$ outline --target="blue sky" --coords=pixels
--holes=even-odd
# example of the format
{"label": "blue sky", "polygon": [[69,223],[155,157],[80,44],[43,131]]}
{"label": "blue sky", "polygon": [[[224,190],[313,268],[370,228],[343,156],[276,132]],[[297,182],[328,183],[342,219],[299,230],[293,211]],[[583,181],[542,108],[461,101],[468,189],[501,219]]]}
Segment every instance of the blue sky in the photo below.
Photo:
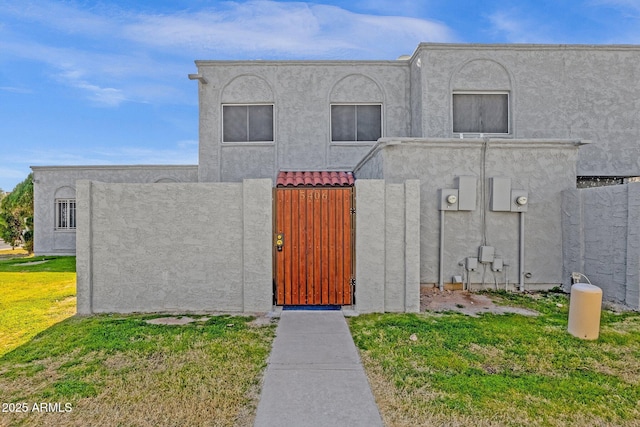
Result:
{"label": "blue sky", "polygon": [[197,82],[187,80],[187,74],[196,72],[195,59],[394,59],[403,54],[411,54],[419,42],[498,43],[640,44],[640,0],[571,0],[491,1],[417,0],[221,1],[188,0],[182,1],[0,0],[0,188],[8,192],[29,174],[29,165],[175,164],[197,164],[198,118]]}

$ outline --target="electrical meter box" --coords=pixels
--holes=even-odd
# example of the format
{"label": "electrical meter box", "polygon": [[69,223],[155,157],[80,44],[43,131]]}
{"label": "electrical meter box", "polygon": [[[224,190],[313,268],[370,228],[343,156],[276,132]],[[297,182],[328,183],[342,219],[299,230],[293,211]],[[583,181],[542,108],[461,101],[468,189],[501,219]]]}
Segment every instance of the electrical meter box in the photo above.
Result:
{"label": "electrical meter box", "polygon": [[491,177],[491,211],[502,211],[511,212],[511,180],[507,177]]}
{"label": "electrical meter box", "polygon": [[457,211],[459,206],[459,194],[458,189],[440,189],[440,211]]}
{"label": "electrical meter box", "polygon": [[478,259],[480,263],[491,263],[494,261],[495,255],[495,248],[490,246],[480,246],[479,250]]}
{"label": "electrical meter box", "polygon": [[528,192],[523,190],[511,190],[511,212],[527,212],[528,202]]}
{"label": "electrical meter box", "polygon": [[474,257],[467,257],[465,260],[465,268],[470,271],[474,271],[477,269],[478,259]]}
{"label": "electrical meter box", "polygon": [[477,178],[474,176],[458,176],[458,190],[459,194],[458,209],[460,211],[472,211],[476,209],[477,182]]}

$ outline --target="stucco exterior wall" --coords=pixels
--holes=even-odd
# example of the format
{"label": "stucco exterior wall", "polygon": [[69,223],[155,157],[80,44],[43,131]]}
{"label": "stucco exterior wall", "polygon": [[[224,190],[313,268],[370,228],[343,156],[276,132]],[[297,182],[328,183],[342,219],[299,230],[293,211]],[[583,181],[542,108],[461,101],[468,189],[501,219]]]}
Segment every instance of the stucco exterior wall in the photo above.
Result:
{"label": "stucco exterior wall", "polygon": [[[330,142],[330,103],[335,102],[381,102],[383,106],[383,137],[452,138],[458,135],[453,133],[452,92],[457,91],[506,91],[509,95],[510,133],[504,137],[516,139],[571,139],[592,140],[593,144],[580,151],[576,174],[583,176],[640,176],[640,129],[637,125],[638,102],[640,90],[637,64],[640,60],[640,47],[627,45],[498,45],[421,43],[410,60],[386,61],[197,61],[198,73],[207,80],[207,84],[199,84],[200,102],[200,181],[237,181],[245,177],[274,177],[278,169],[324,170],[329,169],[351,169],[372,146],[365,143],[347,144]],[[275,107],[274,144],[221,144],[221,105],[225,103],[273,103]]]}
{"label": "stucco exterior wall", "polygon": [[356,310],[361,313],[376,312],[418,312],[420,305],[420,200],[419,188],[420,184],[417,180],[411,180],[398,184],[386,184],[383,180],[369,179],[358,179],[356,185]]}
{"label": "stucco exterior wall", "polygon": [[204,311],[251,312],[272,310],[272,266],[271,237],[272,211],[271,180],[249,180],[242,183],[193,184],[111,184],[89,181],[78,181],[77,291],[78,313],[85,314],[108,312]]}
{"label": "stucco exterior wall", "polygon": [[512,285],[519,282],[520,212],[493,212],[490,203],[492,177],[510,177],[511,189],[528,191],[529,201],[525,215],[525,252],[524,273],[530,273],[530,277],[525,279],[525,289],[531,289],[556,285],[562,283],[562,260],[561,191],[575,188],[576,177],[575,164],[580,143],[577,141],[478,139],[382,139],[373,151],[355,169],[355,176],[375,176],[382,167],[382,178],[388,184],[399,184],[409,180],[420,180],[420,279],[422,283],[439,283],[440,235],[440,189],[458,188],[457,177],[470,176],[477,178],[475,210],[445,212],[444,274],[444,283],[451,283],[454,275],[462,276],[465,272],[459,263],[468,257],[477,257],[480,245],[492,246],[508,266],[506,270],[494,273],[489,266],[480,265],[479,269],[471,274],[471,283],[482,284],[493,288],[497,281],[503,289],[507,281]]}
{"label": "stucco exterior wall", "polygon": [[[409,136],[411,129],[409,66],[408,61],[229,61],[197,61],[198,74],[207,80],[207,84],[199,83],[200,113],[199,179],[203,182],[219,182],[238,181],[244,178],[274,178],[279,170],[350,170],[369,150],[373,144],[365,142],[345,143],[332,143],[330,131],[330,103],[382,103],[382,135]],[[222,143],[222,104],[249,104],[254,103],[274,103],[274,143]]]}
{"label": "stucco exterior wall", "polygon": [[603,289],[603,299],[625,304],[638,310],[640,306],[640,183],[629,184],[567,191],[563,192],[563,224],[565,289],[569,289],[571,272],[585,273],[591,283]]}
{"label": "stucco exterior wall", "polygon": [[35,231],[34,248],[35,255],[72,255],[76,253],[76,230],[55,230],[55,198],[75,198],[77,180],[93,180],[116,183],[154,183],[158,181],[172,182],[197,182],[197,166],[144,165],[146,166],[70,166],[32,167],[34,175],[34,227]]}
{"label": "stucco exterior wall", "polygon": [[640,176],[640,129],[638,122],[640,83],[638,63],[640,63],[640,46],[548,45],[483,45],[471,44],[459,45],[422,43],[417,49],[412,60],[412,72],[420,72],[421,86],[412,88],[412,98],[419,97],[422,101],[412,100],[414,111],[414,129],[423,131],[415,137],[453,137],[452,124],[452,91],[509,91],[511,138],[547,138],[592,140],[593,144],[580,150],[577,167],[577,175],[596,176]]}

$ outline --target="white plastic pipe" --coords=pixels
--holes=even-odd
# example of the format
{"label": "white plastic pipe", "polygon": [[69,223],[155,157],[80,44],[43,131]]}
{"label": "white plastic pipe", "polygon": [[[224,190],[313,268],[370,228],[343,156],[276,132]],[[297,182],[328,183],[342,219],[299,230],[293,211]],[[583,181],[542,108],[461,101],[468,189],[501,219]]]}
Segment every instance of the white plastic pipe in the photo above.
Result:
{"label": "white plastic pipe", "polygon": [[524,229],[525,231],[524,223],[525,219],[524,212],[520,212],[520,230],[519,235],[520,233],[519,244],[520,242],[519,257],[519,289],[522,293],[525,289],[524,279],[525,277],[525,270],[524,265],[525,261],[524,252],[525,248],[524,241]]}
{"label": "white plastic pipe", "polygon": [[439,269],[439,287],[440,291],[444,291],[444,241],[445,243],[444,234],[445,229],[444,225],[445,215],[445,211],[441,209],[440,214],[440,236]]}

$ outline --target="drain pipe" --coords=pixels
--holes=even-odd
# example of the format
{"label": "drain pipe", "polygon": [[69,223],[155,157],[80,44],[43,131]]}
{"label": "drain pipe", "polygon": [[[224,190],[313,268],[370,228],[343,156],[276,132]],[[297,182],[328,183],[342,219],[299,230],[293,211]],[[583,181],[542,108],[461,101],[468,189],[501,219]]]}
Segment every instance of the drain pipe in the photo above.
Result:
{"label": "drain pipe", "polygon": [[444,241],[445,243],[444,234],[445,229],[444,225],[445,217],[445,210],[440,210],[440,241],[439,264],[439,290],[442,292],[444,289]]}
{"label": "drain pipe", "polygon": [[524,212],[520,212],[520,233],[519,231],[520,236],[519,261],[519,290],[524,293],[525,287],[524,281],[525,275],[525,270],[524,265],[525,261],[524,252],[525,248],[524,239],[524,223],[525,219]]}

